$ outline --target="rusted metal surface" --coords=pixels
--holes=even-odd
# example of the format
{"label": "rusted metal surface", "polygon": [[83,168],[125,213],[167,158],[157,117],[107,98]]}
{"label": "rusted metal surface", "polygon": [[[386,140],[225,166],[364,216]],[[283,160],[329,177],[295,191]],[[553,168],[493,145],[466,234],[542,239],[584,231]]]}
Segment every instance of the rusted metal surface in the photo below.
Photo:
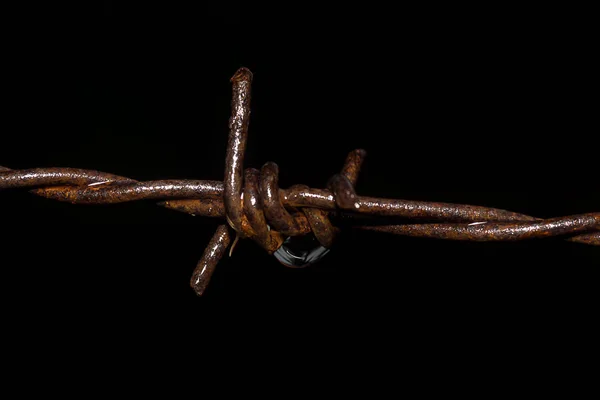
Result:
{"label": "rusted metal surface", "polygon": [[261,170],[261,175],[263,178],[260,185],[265,215],[275,229],[285,235],[290,236],[295,236],[307,233],[286,209],[280,200],[279,196],[278,177],[279,171],[278,167],[275,163],[269,162],[264,165]]}
{"label": "rusted metal surface", "polygon": [[417,224],[370,226],[361,227],[364,229],[401,235],[453,240],[486,241],[508,241],[549,237],[586,231],[600,229],[600,212],[557,218],[531,222],[486,222],[466,224]]}
{"label": "rusted metal surface", "polygon": [[227,250],[230,243],[230,234],[226,225],[219,225],[215,233],[211,239],[202,256],[192,274],[190,285],[197,295],[202,295],[206,289],[214,271],[216,266]]}
{"label": "rusted metal surface", "polygon": [[260,173],[258,170],[249,168],[245,170],[244,202],[245,213],[252,231],[246,233],[270,254],[277,250],[283,241],[283,234],[269,228],[263,209],[259,188],[259,179]]}
{"label": "rusted metal surface", "polygon": [[326,211],[315,208],[304,208],[303,211],[307,218],[311,229],[319,243],[323,246],[327,248],[331,247],[337,234],[337,229],[332,224]]}
{"label": "rusted metal surface", "polygon": [[[325,248],[331,248],[336,237],[339,231],[330,221],[330,212],[321,209],[306,207],[303,211],[307,218],[317,241]],[[349,153],[347,157],[340,173],[352,186],[356,185],[360,171],[366,155],[366,151],[362,149],[358,149]],[[298,190],[310,190],[307,186],[295,185]]]}
{"label": "rusted metal surface", "polygon": [[191,195],[197,195],[201,193],[204,197],[202,202],[188,199],[175,202],[159,202],[158,205],[195,215],[215,217],[225,216],[222,198],[222,183],[217,181],[190,181],[174,180],[145,182],[141,183],[133,179],[99,171],[69,168],[38,168],[22,170],[12,170],[6,167],[0,166],[0,189],[23,188],[28,188],[52,185],[71,185],[30,190],[35,194],[60,201],[85,204],[94,204],[115,203],[139,200],[164,198],[169,191],[177,193],[180,197],[189,197],[184,195],[186,191]]}
{"label": "rusted metal surface", "polygon": [[361,168],[363,163],[366,156],[366,151],[362,149],[358,149],[349,153],[346,159],[343,167],[340,173],[347,178],[351,183],[354,187],[356,185]]}
{"label": "rusted metal surface", "polygon": [[592,232],[585,234],[577,235],[568,239],[568,240],[573,242],[591,245],[594,245],[599,246],[600,244],[600,231],[596,231],[598,232]]}
{"label": "rusted metal surface", "polygon": [[233,91],[232,102],[232,112],[229,124],[229,134],[225,165],[224,194],[225,208],[228,220],[232,227],[238,232],[242,232],[242,224],[243,210],[241,198],[243,183],[243,175],[242,177],[244,155],[246,146],[250,113],[251,88],[252,74],[247,68],[240,68],[231,79]]}
{"label": "rusted metal surface", "polygon": [[193,216],[203,216],[208,217],[221,218],[225,216],[225,211],[224,204],[221,198],[206,198],[203,200],[188,199],[180,200],[164,201],[156,203],[160,206],[189,214]]}
{"label": "rusted metal surface", "polygon": [[[121,181],[115,180],[104,183],[106,174],[101,172],[94,176],[95,171],[80,170],[87,174],[93,186],[65,186],[35,189],[31,191],[37,195],[60,201],[76,204],[107,204],[152,199],[170,200],[167,207],[201,215],[204,208],[189,200],[197,199],[217,201],[223,203],[224,191],[223,182],[206,180],[169,180],[138,182],[131,179]],[[434,202],[378,198],[362,196],[356,196],[355,201],[360,207],[355,207],[354,203],[347,209],[360,214],[378,216],[435,219],[450,221],[534,221],[538,218],[504,210],[479,206]],[[287,189],[279,189],[280,202],[286,207],[310,207],[333,211],[338,209],[334,194],[328,190],[295,185]],[[43,186],[48,179],[46,169],[37,169],[41,177],[39,181],[31,170],[21,176],[21,170],[4,172],[0,176],[0,189]],[[68,180],[68,172],[60,177],[60,184],[79,185],[80,178]],[[186,199],[185,203],[178,205],[177,199]],[[261,175],[261,180],[272,179],[269,174],[266,178]],[[262,183],[268,186],[272,182]],[[20,182],[22,176],[27,178]],[[274,195],[270,200],[275,202]]]}
{"label": "rusted metal surface", "polygon": [[398,201],[393,199],[384,199],[359,196],[357,199],[358,207],[355,207],[357,213],[381,216],[432,219],[438,219],[448,221],[464,222],[489,221],[503,221],[507,222],[526,221],[533,221],[537,219],[533,217],[517,213],[499,209],[468,205],[460,205],[448,203],[434,202],[411,201],[407,200]]}
{"label": "rusted metal surface", "polygon": [[117,182],[126,184],[136,182],[135,180],[103,172],[71,168],[38,168],[15,171],[5,167],[0,167],[0,171],[4,171],[8,173],[3,174],[0,188],[20,188],[55,185],[68,185],[83,186],[91,184],[108,183],[112,183]]}
{"label": "rusted metal surface", "polygon": [[328,185],[333,194],[338,207],[344,210],[351,210],[349,211],[359,210],[361,206],[354,188],[354,186],[350,180],[343,174],[336,174],[329,180]]}
{"label": "rusted metal surface", "polygon": [[221,196],[223,191],[222,183],[217,181],[171,180],[160,180],[127,184],[113,183],[109,182],[105,183],[89,184],[85,187],[72,188],[66,187],[55,187],[32,189],[32,193],[51,199],[67,202],[83,204],[110,204],[126,202],[137,200],[145,200],[169,198],[174,195],[179,198],[204,198]]}
{"label": "rusted metal surface", "polygon": [[[176,200],[160,203],[166,207],[197,215],[222,216],[223,192],[223,185],[220,181],[196,180],[170,180],[139,182],[132,179],[97,171],[66,168],[42,168],[14,171],[4,167],[5,173],[0,174],[0,189],[32,187],[50,185],[73,185],[37,189],[32,192],[44,197],[76,204],[108,204],[148,199],[187,199],[180,203]],[[440,219],[450,221],[532,221],[536,218],[508,211],[486,207],[432,202],[390,199],[356,196],[355,201],[361,206],[353,210],[354,202],[347,208],[360,214],[414,218]],[[336,200],[331,191],[296,185],[286,190],[279,190],[280,201],[287,207],[307,207],[336,210]],[[205,202],[211,202],[215,209],[205,215],[206,206]],[[192,199],[202,199],[201,203]]]}
{"label": "rusted metal surface", "polygon": [[[345,225],[359,229],[407,236],[454,240],[483,241],[509,241],[563,236],[571,242],[600,246],[600,213],[592,212],[585,214],[547,219],[542,219],[505,210],[480,206],[359,196],[355,189],[361,167],[366,156],[365,150],[359,149],[349,153],[341,170],[327,181],[326,188],[310,188],[304,185],[296,185],[281,190],[278,185],[279,167],[274,163],[268,162],[260,169],[242,169],[249,127],[252,72],[242,67],[231,79],[233,93],[224,181],[192,180],[164,180],[140,182],[129,178],[103,172],[71,168],[39,168],[15,170],[0,166],[0,189],[28,188],[35,195],[76,204],[109,204],[142,200],[160,200],[157,205],[196,216],[206,216],[225,220],[235,232],[236,239],[250,238],[288,267],[303,267],[301,260],[307,265],[324,256],[332,245],[340,228],[332,222],[343,218]],[[218,228],[192,275],[191,286],[199,296],[204,292],[218,262],[232,242],[228,226],[222,223]],[[314,234],[313,240],[322,247],[293,254],[294,238],[304,238]],[[390,223],[392,219],[404,218],[404,223]]]}

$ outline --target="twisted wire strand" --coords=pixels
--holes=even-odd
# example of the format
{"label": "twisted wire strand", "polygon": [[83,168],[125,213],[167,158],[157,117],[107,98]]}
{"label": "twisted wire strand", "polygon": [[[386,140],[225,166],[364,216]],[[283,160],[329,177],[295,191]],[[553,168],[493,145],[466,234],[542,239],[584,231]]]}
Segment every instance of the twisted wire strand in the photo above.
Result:
{"label": "twisted wire strand", "polygon": [[[98,171],[68,168],[41,168],[22,170],[12,170],[6,167],[0,167],[0,189],[23,188],[51,185],[73,185],[69,186],[53,186],[30,190],[35,194],[51,199],[79,204],[107,204],[148,199],[192,198],[159,202],[161,206],[194,215],[222,218],[226,216],[223,198],[223,184],[217,181],[171,180],[140,182],[116,175]],[[559,227],[555,224],[539,224],[545,220],[503,210],[477,206],[375,198],[358,196],[352,199],[359,203],[363,214],[415,218],[438,219],[449,221],[487,222],[496,224],[476,225],[451,223],[357,226],[362,229],[403,235],[479,241],[484,240],[517,240],[534,237],[571,234],[587,229],[600,229],[597,225],[597,213],[583,214],[592,218],[584,221],[576,216],[568,216],[551,220],[565,223]],[[315,218],[313,212],[336,211],[335,201],[330,199],[334,194],[326,194],[318,198],[316,206],[322,208],[312,208],[311,194],[322,189],[311,189],[299,184],[287,190],[280,190],[280,200],[289,207],[301,207],[304,212],[313,213],[308,220]],[[590,232],[572,237],[571,241],[600,246],[600,232]],[[245,198],[245,210],[255,210],[243,215],[251,215],[255,218],[262,218],[249,203],[254,199],[255,204],[260,204],[260,193],[253,188]],[[352,210],[353,203],[348,204],[350,196],[344,198],[344,191],[340,190],[336,195],[341,204],[339,208]],[[507,234],[515,229],[528,229],[536,231],[536,236]],[[252,177],[245,182],[257,181],[260,177],[257,170],[251,170]],[[302,234],[307,233],[304,222],[296,222],[303,226]],[[452,235],[458,231],[471,233]],[[496,232],[492,236],[484,232]],[[253,223],[254,229],[261,224]],[[292,236],[297,233],[286,232]]]}
{"label": "twisted wire strand", "polygon": [[[208,180],[166,180],[138,182],[132,179],[97,171],[66,168],[38,168],[22,170],[11,170],[4,167],[3,171],[0,175],[0,189],[45,187],[30,190],[34,194],[51,199],[76,204],[110,204],[150,199],[165,200],[160,205],[192,214],[207,216],[223,217],[226,213],[219,211],[214,211],[206,215],[205,201],[212,200],[224,207],[223,182]],[[350,208],[353,214],[394,217],[433,219],[458,222],[489,221],[498,221],[511,222],[540,220],[534,217],[501,209],[479,206],[437,202],[379,198],[364,196],[355,196],[359,207]],[[305,186],[296,185],[286,189],[279,189],[279,200],[287,207],[298,208],[309,207],[332,211],[339,209],[333,193],[327,189],[309,188]]]}
{"label": "twisted wire strand", "polygon": [[[440,239],[482,241],[507,241],[549,237],[567,234],[571,234],[600,228],[600,213],[591,213],[558,218],[553,218],[534,222],[518,223],[487,222],[468,224],[417,224],[395,225],[365,226],[363,229],[409,236],[424,237]],[[591,235],[584,235],[587,240],[591,239]]]}
{"label": "twisted wire strand", "polygon": [[[79,204],[109,204],[130,201],[153,199],[182,199],[159,202],[161,206],[194,215],[222,218],[226,215],[223,198],[223,184],[218,181],[170,180],[140,182],[116,175],[97,171],[68,168],[41,168],[22,170],[12,170],[3,166],[0,175],[0,189],[17,188],[29,188],[38,186],[57,185],[30,190],[34,194],[56,200]],[[335,194],[323,189],[312,189],[298,184],[286,190],[279,190],[279,200],[288,207],[319,212],[341,209],[365,215],[431,219],[468,222],[511,222],[497,226],[498,237],[489,240],[517,240],[516,236],[500,234],[515,228],[535,226],[541,219],[500,209],[466,205],[376,198],[355,195],[352,184],[339,178],[337,174],[330,182],[342,182],[343,188],[336,189]],[[450,232],[454,229],[466,229],[473,234],[463,240],[486,240],[483,231],[467,224],[418,224],[391,226],[358,227],[365,229],[402,235],[430,237],[438,237],[430,230]],[[598,230],[594,224],[586,228],[579,228],[590,224],[577,219],[576,223],[566,230],[557,228],[553,225],[543,228],[550,234],[570,234],[582,229]],[[592,245],[600,245],[600,232],[591,232],[575,236],[569,240]],[[295,224],[303,227],[298,231],[286,231],[289,236],[308,233],[305,220],[297,214],[293,220]],[[261,204],[259,191],[253,189],[245,199],[246,210],[254,210],[250,205],[253,198],[255,204]],[[274,210],[265,215],[273,226],[281,226],[291,220],[280,221]],[[260,213],[244,211],[243,215],[251,214],[255,218],[262,218]],[[253,180],[261,179],[257,171],[252,170]],[[438,234],[439,238],[450,239],[452,235]],[[573,217],[566,216],[559,220],[570,221]],[[308,222],[311,227],[310,219],[316,218],[313,213]],[[262,185],[267,187],[269,182]]]}
{"label": "twisted wire strand", "polygon": [[[454,240],[483,241],[505,241],[564,236],[570,241],[596,246],[600,245],[600,212],[546,219],[542,219],[505,210],[480,206],[359,196],[354,190],[366,153],[362,148],[349,153],[341,170],[330,178],[325,189],[310,188],[305,185],[296,185],[280,190],[278,183],[279,169],[276,163],[266,162],[260,171],[252,168],[242,169],[249,126],[252,74],[247,68],[240,68],[232,78],[232,108],[226,157],[224,182],[209,180],[163,180],[139,182],[133,179],[99,171],[70,168],[39,168],[15,170],[0,166],[0,189],[29,188],[33,194],[51,199],[78,204],[110,204],[142,200],[160,200],[157,205],[193,215],[224,218],[237,235],[234,242],[226,224],[219,225],[192,274],[190,285],[198,295],[203,295],[217,264],[229,246],[234,246],[238,238],[250,238],[272,255],[288,237],[305,235],[312,232],[319,243],[326,248],[331,247],[339,230],[330,220],[331,216],[343,216],[354,228],[407,236]],[[398,217],[421,221],[420,223],[382,224],[381,217]]]}

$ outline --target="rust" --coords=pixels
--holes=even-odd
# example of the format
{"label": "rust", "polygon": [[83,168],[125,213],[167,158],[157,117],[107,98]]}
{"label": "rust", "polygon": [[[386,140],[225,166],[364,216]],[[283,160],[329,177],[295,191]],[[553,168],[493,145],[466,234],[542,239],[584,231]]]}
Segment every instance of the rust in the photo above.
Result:
{"label": "rust", "polygon": [[262,208],[259,193],[259,179],[260,171],[253,169],[246,169],[244,173],[244,190],[243,203],[246,215],[251,229],[246,234],[251,237],[264,248],[268,248],[269,234],[269,229]]}
{"label": "rust", "polygon": [[0,189],[13,188],[20,188],[55,185],[77,185],[75,186],[103,183],[111,183],[117,182],[126,184],[136,182],[135,180],[104,172],[70,168],[35,168],[15,171],[5,167],[0,167],[0,171],[5,171],[0,181]]}
{"label": "rust", "polygon": [[[104,184],[87,187],[77,186],[80,178],[70,180],[68,170],[60,176],[60,184],[74,185],[37,189],[32,190],[35,194],[56,200],[69,202],[75,204],[108,204],[149,199],[162,200],[169,200],[167,207],[202,216],[205,208],[198,203],[187,200],[200,199],[206,201],[223,202],[224,192],[222,182],[206,180],[170,180],[139,182],[124,177],[122,181],[115,180]],[[432,219],[461,222],[478,221],[534,221],[538,218],[504,210],[479,206],[446,203],[356,196],[356,201],[362,206],[353,211],[364,215]],[[284,206],[297,208],[310,207],[333,211],[337,209],[334,195],[328,189],[308,188],[301,186],[293,186],[287,189],[279,189],[280,200]],[[0,172],[0,189],[44,186],[47,179],[45,169],[35,169]],[[85,184],[103,182],[106,173],[87,170],[79,170],[91,180]],[[187,199],[180,207],[176,199]],[[33,170],[40,170],[39,180]],[[28,177],[21,183],[21,176]],[[53,168],[53,170],[62,170],[62,168]],[[214,217],[222,215],[213,213]],[[22,174],[21,171],[29,171]]]}
{"label": "rust", "polygon": [[[0,189],[23,188],[28,188],[52,185],[71,185],[75,186],[62,186],[30,191],[35,194],[60,201],[66,201],[74,203],[92,204],[113,203],[155,198],[160,198],[165,191],[165,183],[176,181],[160,181],[140,183],[136,180],[100,171],[69,168],[36,168],[16,171],[6,167],[0,166]],[[159,202],[158,205],[193,215],[216,217],[224,217],[224,208],[222,199],[208,195],[201,201],[187,199],[183,200]],[[196,194],[211,186],[219,195],[222,191],[221,182],[209,181],[196,181],[202,183]],[[190,187],[194,182],[186,181],[181,187],[189,191]],[[180,197],[187,197],[174,186],[171,190],[179,193]],[[88,186],[81,188],[76,186]]]}
{"label": "rust", "polygon": [[[75,186],[62,186],[31,190],[33,193],[61,201],[88,204],[101,204],[150,199],[198,197],[203,200],[189,199],[162,201],[159,205],[189,214],[219,218],[226,216],[222,197],[223,191],[223,183],[216,181],[195,181],[185,180],[138,182],[132,179],[97,171],[68,168],[41,168],[22,170],[12,170],[6,167],[1,167],[0,178],[0,189],[25,188],[56,184],[67,184]],[[384,199],[361,196],[356,197],[362,206],[356,213],[378,216],[388,216],[470,222],[497,221],[495,222],[541,221],[541,219],[509,211],[477,206],[405,200]],[[317,209],[336,210],[334,197],[329,190],[309,188],[301,185],[295,185],[286,190],[280,190],[280,198],[287,207],[298,207],[302,209]],[[595,245],[600,244],[599,234],[591,233],[568,239],[574,242]],[[99,183],[99,185],[81,187],[76,185],[89,185]]]}
{"label": "rust", "polygon": [[179,198],[199,198],[216,197],[221,195],[223,187],[221,182],[215,181],[171,180],[160,180],[158,181],[139,182],[128,184],[113,184],[109,182],[96,185],[90,184],[85,187],[55,187],[32,189],[33,193],[50,199],[81,204],[112,204],[139,200],[162,199],[174,197]]}
{"label": "rust", "polygon": [[260,186],[265,214],[275,229],[285,235],[290,236],[294,236],[307,233],[302,228],[285,208],[279,198],[278,177],[278,165],[272,162],[264,164],[261,170],[261,178]]}
{"label": "rust", "polygon": [[596,232],[593,232],[585,234],[577,235],[568,239],[568,240],[573,242],[591,245],[600,246],[600,231]]}
{"label": "rust", "polygon": [[226,225],[219,225],[215,233],[211,239],[202,256],[192,274],[190,285],[197,295],[202,295],[206,289],[216,267],[216,266],[225,253],[230,243],[230,235]]}
{"label": "rust", "polygon": [[344,174],[336,174],[328,181],[328,186],[334,195],[335,200],[338,207],[344,210],[359,210],[361,205],[360,204],[352,183]]}
{"label": "rust", "polygon": [[229,223],[238,232],[242,232],[242,222],[243,210],[241,200],[243,181],[242,173],[244,156],[247,140],[250,111],[252,73],[247,68],[240,68],[231,79],[233,92],[232,101],[232,112],[229,123],[229,134],[225,165],[224,194],[225,208]]}
{"label": "rust", "polygon": [[[338,233],[339,229],[332,225],[329,219],[330,213],[322,209],[305,207],[303,210],[309,222],[311,228],[316,238],[321,245],[330,249]],[[351,186],[355,186],[363,163],[366,156],[366,151],[362,149],[357,149],[349,153],[342,168],[341,173],[342,178],[347,180]],[[308,186],[298,185],[295,187],[300,190],[309,190]]]}
{"label": "rust", "polygon": [[[36,195],[76,204],[110,204],[142,200],[159,200],[158,205],[192,215],[225,219],[236,234],[235,239],[250,238],[271,254],[280,257],[294,237],[303,236],[320,244],[306,257],[296,257],[291,264],[287,259],[278,258],[284,265],[295,268],[303,267],[325,255],[333,245],[339,229],[332,221],[344,220],[345,224],[356,228],[399,235],[450,240],[489,241],[510,241],[563,236],[571,242],[600,246],[600,212],[544,219],[510,211],[482,206],[371,197],[358,195],[355,188],[366,154],[365,150],[357,149],[348,154],[341,170],[327,181],[327,188],[311,188],[305,185],[296,185],[281,190],[278,185],[279,168],[276,163],[266,162],[260,170],[243,168],[250,116],[252,72],[245,68],[240,68],[231,79],[232,87],[231,113],[223,182],[204,180],[163,180],[140,182],[133,179],[99,171],[70,168],[39,168],[15,170],[0,166],[0,189],[26,188]],[[192,275],[191,286],[198,295],[203,294],[218,263],[231,243],[231,233],[223,222],[217,229]],[[393,218],[401,218],[409,221],[404,223],[391,223]],[[298,264],[298,260],[306,261],[306,265]]]}
{"label": "rust", "polygon": [[363,229],[408,236],[455,240],[484,241],[510,241],[549,237],[600,229],[600,212],[549,219],[533,222],[515,222],[511,223],[501,222],[487,222],[467,224],[414,224],[396,225],[366,226],[360,227]]}
{"label": "rust", "polygon": [[337,234],[337,230],[330,222],[327,212],[323,210],[315,208],[304,208],[303,211],[307,218],[311,229],[319,243],[323,246],[327,248],[331,247]]}
{"label": "rust", "polygon": [[392,199],[386,199],[358,196],[357,201],[359,207],[356,207],[356,212],[364,214],[384,216],[390,216],[411,218],[436,219],[459,222],[496,221],[503,221],[508,222],[515,221],[534,221],[539,219],[522,214],[494,208],[470,205],[460,205],[448,203],[436,202],[429,202],[405,200],[399,201]]}
{"label": "rust", "polygon": [[270,254],[277,250],[284,240],[281,233],[271,230],[268,225],[264,213],[259,190],[259,180],[260,172],[255,169],[247,169],[245,172],[244,203],[245,212],[250,225],[253,231],[252,238]]}
{"label": "rust", "polygon": [[347,178],[354,187],[357,182],[361,167],[363,163],[366,156],[366,151],[362,149],[356,149],[348,154],[343,167],[340,173]]}
{"label": "rust", "polygon": [[220,218],[225,216],[225,208],[222,199],[218,198],[212,198],[208,197],[203,200],[187,199],[158,202],[157,204],[160,206],[189,214],[193,216],[200,216]]}

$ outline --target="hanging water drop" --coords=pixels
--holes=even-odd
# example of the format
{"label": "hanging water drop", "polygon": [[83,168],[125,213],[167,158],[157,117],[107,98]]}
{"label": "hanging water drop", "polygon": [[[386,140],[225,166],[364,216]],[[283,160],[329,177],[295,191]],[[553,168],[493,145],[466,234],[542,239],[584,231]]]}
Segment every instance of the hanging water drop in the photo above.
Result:
{"label": "hanging water drop", "polygon": [[295,268],[302,268],[310,265],[318,261],[326,255],[331,250],[321,245],[320,245],[313,234],[309,234],[301,236],[288,237],[279,248],[275,251],[274,255],[280,263],[288,267]]}

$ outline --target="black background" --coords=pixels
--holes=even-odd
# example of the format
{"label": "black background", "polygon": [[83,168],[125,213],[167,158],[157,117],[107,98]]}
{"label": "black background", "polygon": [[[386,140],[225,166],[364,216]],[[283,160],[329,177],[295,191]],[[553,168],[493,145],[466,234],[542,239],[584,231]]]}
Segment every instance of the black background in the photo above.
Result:
{"label": "black background", "polygon": [[[0,164],[14,169],[57,166],[102,170],[140,180],[169,179],[222,179],[231,93],[229,78],[242,65],[254,72],[252,112],[245,166],[259,167],[268,160],[280,165],[282,188],[299,182],[321,188],[353,148],[365,148],[369,154],[357,190],[372,196],[477,204],[546,217],[600,211],[597,176],[597,101],[591,101],[597,90],[593,53],[586,43],[591,26],[579,19],[585,10],[517,9],[476,10],[365,6],[329,7],[300,4],[262,6],[229,2],[211,6],[162,2],[102,2],[67,7],[27,8],[14,11],[4,42],[4,125],[0,145]],[[103,206],[70,205],[37,198],[24,191],[7,191],[0,194],[1,260],[6,306],[27,304],[24,315],[115,327],[154,319],[158,325],[200,324],[212,310],[282,310],[281,315],[295,315],[351,315],[358,320],[383,313],[382,320],[445,321],[515,318],[525,324],[543,315],[569,315],[595,302],[600,259],[597,248],[555,240],[508,243],[460,243],[347,232],[339,239],[331,253],[318,264],[303,270],[286,269],[248,240],[239,243],[232,257],[222,261],[204,298],[197,298],[188,285],[189,277],[218,222],[185,215],[142,202]]]}

